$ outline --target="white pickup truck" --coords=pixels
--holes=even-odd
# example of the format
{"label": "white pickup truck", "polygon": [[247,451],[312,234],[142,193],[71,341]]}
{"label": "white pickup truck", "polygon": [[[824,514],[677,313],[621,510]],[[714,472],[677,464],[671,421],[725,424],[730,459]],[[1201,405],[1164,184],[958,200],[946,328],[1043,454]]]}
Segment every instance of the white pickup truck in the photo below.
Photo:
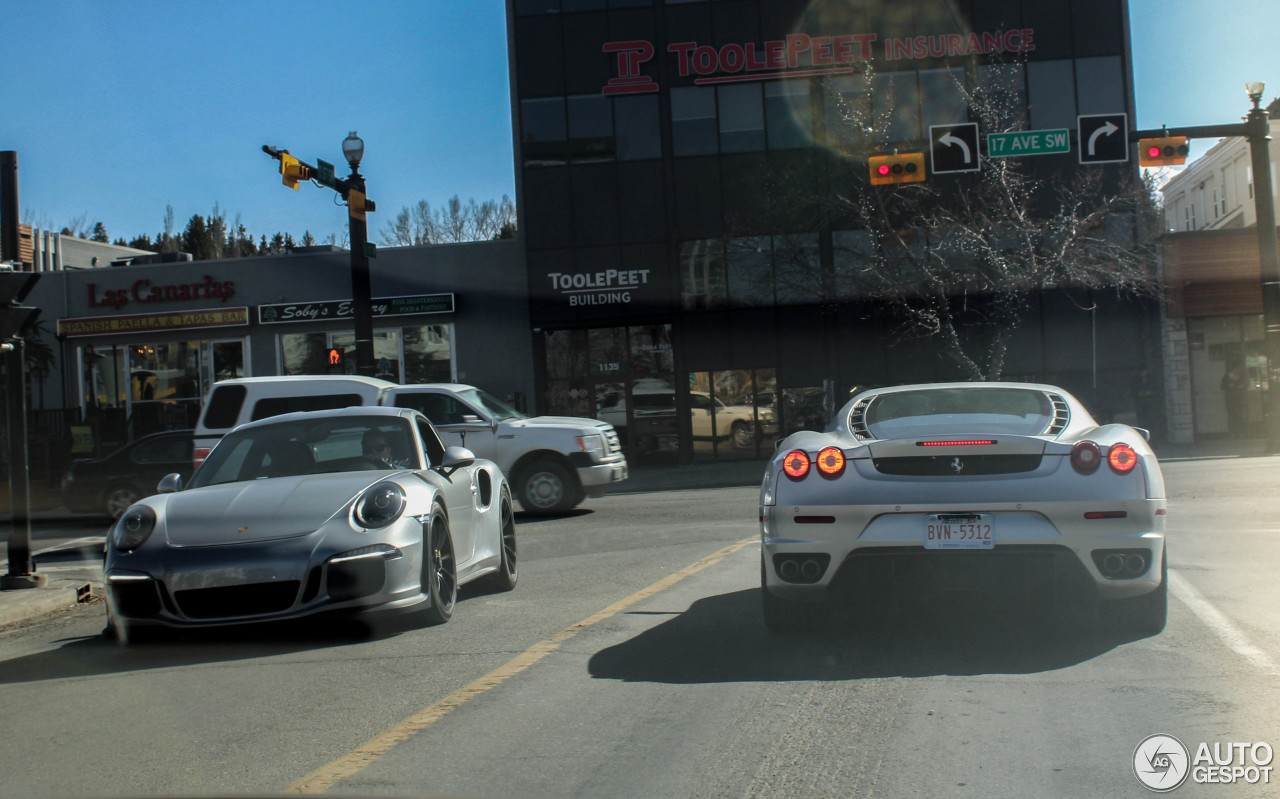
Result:
{"label": "white pickup truck", "polygon": [[524,511],[542,514],[566,512],[588,497],[602,496],[611,485],[627,478],[628,467],[614,426],[594,419],[570,417],[528,417],[476,387],[460,384],[424,384],[402,385],[363,376],[290,376],[245,378],[220,381],[213,386],[196,427],[194,449],[196,464],[201,463],[220,437],[240,423],[289,412],[361,405],[381,405],[410,408],[424,413],[447,445],[460,445],[498,464],[507,476]]}

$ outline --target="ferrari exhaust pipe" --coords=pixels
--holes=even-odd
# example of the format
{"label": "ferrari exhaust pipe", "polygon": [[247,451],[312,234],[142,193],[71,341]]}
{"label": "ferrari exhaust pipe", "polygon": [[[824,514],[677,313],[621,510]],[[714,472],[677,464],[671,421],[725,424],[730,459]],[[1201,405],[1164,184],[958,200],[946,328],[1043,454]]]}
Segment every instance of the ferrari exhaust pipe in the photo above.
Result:
{"label": "ferrari exhaust pipe", "polygon": [[1147,568],[1147,561],[1143,556],[1136,554],[1130,554],[1125,558],[1124,563],[1125,572],[1130,576],[1138,576],[1145,572]]}
{"label": "ferrari exhaust pipe", "polygon": [[808,559],[803,562],[800,572],[803,578],[808,581],[816,581],[820,575],[821,571],[821,565],[814,559]]}
{"label": "ferrari exhaust pipe", "polygon": [[793,559],[784,559],[778,567],[778,573],[784,580],[793,581],[800,573],[800,565]]}
{"label": "ferrari exhaust pipe", "polygon": [[1126,560],[1124,556],[1118,553],[1108,553],[1102,560],[1101,568],[1105,576],[1110,577],[1116,577],[1122,574],[1126,565]]}

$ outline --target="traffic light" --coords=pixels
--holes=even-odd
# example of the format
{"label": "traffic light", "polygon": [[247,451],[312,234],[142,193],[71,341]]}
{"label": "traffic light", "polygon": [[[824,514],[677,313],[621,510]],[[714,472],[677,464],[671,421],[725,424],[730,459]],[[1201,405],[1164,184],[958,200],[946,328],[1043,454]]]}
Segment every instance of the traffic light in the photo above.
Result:
{"label": "traffic light", "polygon": [[890,155],[876,155],[869,158],[870,181],[872,185],[882,185],[924,181],[926,177],[924,165],[924,154],[920,152]]}
{"label": "traffic light", "polygon": [[1188,138],[1184,136],[1141,139],[1139,143],[1139,157],[1140,165],[1146,167],[1184,164],[1189,151]]}
{"label": "traffic light", "polygon": [[282,150],[279,155],[281,172],[283,185],[298,191],[298,182],[312,179],[315,175],[315,170],[310,166],[301,162],[297,158],[290,155],[287,150]]}
{"label": "traffic light", "polygon": [[0,270],[0,341],[8,341],[12,339],[26,336],[33,329],[42,309],[21,305],[40,277],[40,273],[20,271],[14,271],[10,266],[2,266]]}

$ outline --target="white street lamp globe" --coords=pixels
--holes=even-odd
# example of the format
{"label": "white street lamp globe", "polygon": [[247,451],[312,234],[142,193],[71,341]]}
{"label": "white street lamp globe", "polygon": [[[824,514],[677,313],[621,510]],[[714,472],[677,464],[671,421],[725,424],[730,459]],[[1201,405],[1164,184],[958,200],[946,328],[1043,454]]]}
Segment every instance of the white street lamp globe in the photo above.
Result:
{"label": "white street lamp globe", "polygon": [[344,156],[353,170],[357,170],[363,156],[364,148],[364,141],[358,137],[356,131],[351,131],[348,136],[342,143],[342,149]]}

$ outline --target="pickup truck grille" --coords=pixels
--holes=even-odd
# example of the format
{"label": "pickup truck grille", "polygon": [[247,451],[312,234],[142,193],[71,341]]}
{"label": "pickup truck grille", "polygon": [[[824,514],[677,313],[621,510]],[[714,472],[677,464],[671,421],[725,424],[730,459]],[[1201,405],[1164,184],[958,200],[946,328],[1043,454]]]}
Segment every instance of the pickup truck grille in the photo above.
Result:
{"label": "pickup truck grille", "polygon": [[616,453],[621,451],[621,445],[619,436],[614,428],[611,426],[605,429],[604,432],[607,453],[611,454]]}

